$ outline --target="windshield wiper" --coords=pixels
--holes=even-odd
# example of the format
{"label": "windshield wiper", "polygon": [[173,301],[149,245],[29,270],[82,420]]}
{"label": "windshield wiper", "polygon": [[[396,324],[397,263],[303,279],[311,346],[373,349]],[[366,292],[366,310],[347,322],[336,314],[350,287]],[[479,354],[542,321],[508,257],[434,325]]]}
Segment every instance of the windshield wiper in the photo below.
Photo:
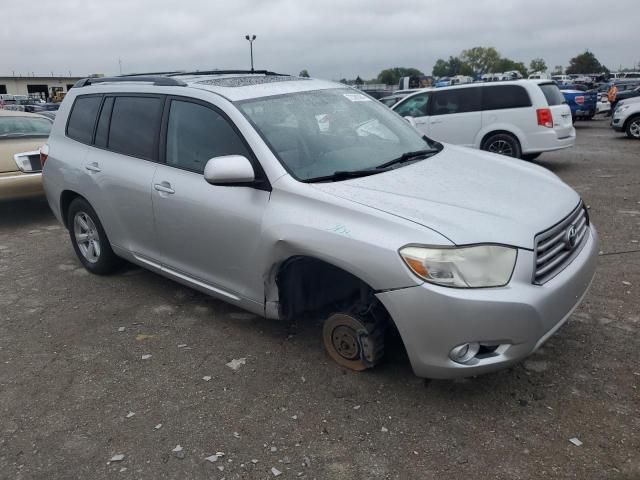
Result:
{"label": "windshield wiper", "polygon": [[363,177],[380,173],[387,171],[389,169],[377,167],[373,169],[367,169],[348,171],[336,171],[332,174],[324,176],[317,177],[304,180],[307,183],[313,183],[327,181],[338,181],[353,178]]}
{"label": "windshield wiper", "polygon": [[394,165],[411,161],[422,159],[428,156],[439,152],[439,149],[424,149],[415,151],[407,152],[396,158],[382,164],[376,167],[376,169],[386,169]]}
{"label": "windshield wiper", "polygon": [[373,175],[391,170],[394,165],[411,161],[415,161],[423,159],[440,151],[440,149],[438,148],[407,152],[399,157],[372,168],[348,171],[336,171],[332,174],[324,176],[312,178],[305,180],[306,183],[311,183],[327,181],[336,181]]}

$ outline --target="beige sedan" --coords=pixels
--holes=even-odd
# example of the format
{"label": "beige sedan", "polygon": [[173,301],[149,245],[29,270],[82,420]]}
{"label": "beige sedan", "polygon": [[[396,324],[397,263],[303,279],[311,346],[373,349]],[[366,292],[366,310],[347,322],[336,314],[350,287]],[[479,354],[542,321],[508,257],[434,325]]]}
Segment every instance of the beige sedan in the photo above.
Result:
{"label": "beige sedan", "polygon": [[16,111],[0,110],[0,200],[9,199],[24,198],[43,194],[39,148],[46,143],[52,124],[50,120],[40,115]]}

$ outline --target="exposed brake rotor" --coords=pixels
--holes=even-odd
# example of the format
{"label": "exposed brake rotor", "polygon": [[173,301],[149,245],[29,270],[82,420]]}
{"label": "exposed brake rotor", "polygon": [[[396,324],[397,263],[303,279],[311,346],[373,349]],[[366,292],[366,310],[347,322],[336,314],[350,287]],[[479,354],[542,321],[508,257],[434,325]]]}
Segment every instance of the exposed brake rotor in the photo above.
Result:
{"label": "exposed brake rotor", "polygon": [[357,371],[361,371],[374,366],[382,358],[384,343],[384,326],[375,321],[365,322],[347,313],[334,313],[325,321],[323,329],[323,339],[325,348],[333,360],[345,367]]}

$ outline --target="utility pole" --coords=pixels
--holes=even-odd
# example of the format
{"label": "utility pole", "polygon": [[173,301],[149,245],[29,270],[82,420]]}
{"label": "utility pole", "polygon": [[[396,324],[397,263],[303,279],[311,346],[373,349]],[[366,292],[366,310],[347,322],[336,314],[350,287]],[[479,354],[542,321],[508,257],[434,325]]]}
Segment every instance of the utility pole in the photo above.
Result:
{"label": "utility pole", "polygon": [[256,38],[256,35],[246,35],[245,38],[249,41],[250,45],[250,52],[251,66],[251,70],[252,74],[254,72],[253,53],[252,45]]}

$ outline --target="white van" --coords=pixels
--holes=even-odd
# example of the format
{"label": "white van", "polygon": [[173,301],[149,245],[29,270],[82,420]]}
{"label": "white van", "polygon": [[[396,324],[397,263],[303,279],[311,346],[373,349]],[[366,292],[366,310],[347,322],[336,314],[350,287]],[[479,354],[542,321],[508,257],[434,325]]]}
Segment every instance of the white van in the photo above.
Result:
{"label": "white van", "polygon": [[419,130],[431,138],[443,142],[467,146],[522,159],[534,159],[543,152],[572,147],[575,143],[576,134],[572,122],[571,111],[557,85],[549,80],[519,80],[496,83],[477,83],[441,88],[429,91],[421,91],[408,96],[392,107],[395,112],[406,118]]}

